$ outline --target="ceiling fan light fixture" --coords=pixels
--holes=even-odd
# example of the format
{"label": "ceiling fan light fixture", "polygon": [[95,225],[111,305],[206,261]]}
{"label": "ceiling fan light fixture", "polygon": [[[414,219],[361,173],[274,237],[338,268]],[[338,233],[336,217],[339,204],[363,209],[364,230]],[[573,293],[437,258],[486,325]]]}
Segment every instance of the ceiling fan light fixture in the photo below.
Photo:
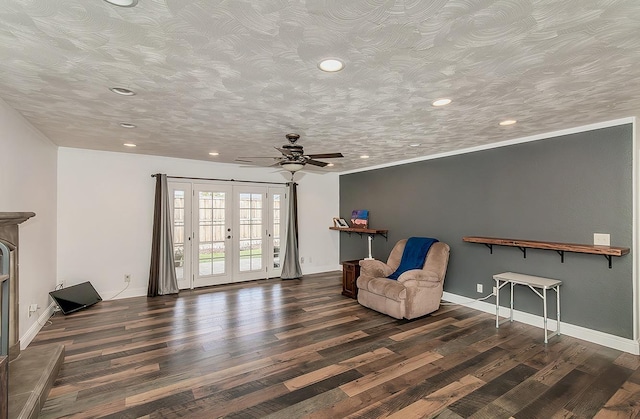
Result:
{"label": "ceiling fan light fixture", "polygon": [[297,162],[283,162],[279,164],[282,168],[292,173],[294,173],[304,168],[305,165],[301,163]]}
{"label": "ceiling fan light fixture", "polygon": [[137,5],[138,1],[139,0],[103,0],[106,2],[113,5],[121,7],[133,7]]}
{"label": "ceiling fan light fixture", "polygon": [[341,60],[333,58],[329,58],[331,59],[325,59],[319,62],[318,66],[320,70],[321,70],[325,72],[336,72],[340,71],[344,68],[344,64]]}

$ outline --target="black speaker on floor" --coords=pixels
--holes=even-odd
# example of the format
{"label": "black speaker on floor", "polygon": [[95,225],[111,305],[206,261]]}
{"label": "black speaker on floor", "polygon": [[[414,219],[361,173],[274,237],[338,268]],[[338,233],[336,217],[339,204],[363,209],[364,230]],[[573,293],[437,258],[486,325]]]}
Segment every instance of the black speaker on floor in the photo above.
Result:
{"label": "black speaker on floor", "polygon": [[89,281],[83,283],[49,292],[50,295],[64,315],[77,311],[95,304],[103,300]]}

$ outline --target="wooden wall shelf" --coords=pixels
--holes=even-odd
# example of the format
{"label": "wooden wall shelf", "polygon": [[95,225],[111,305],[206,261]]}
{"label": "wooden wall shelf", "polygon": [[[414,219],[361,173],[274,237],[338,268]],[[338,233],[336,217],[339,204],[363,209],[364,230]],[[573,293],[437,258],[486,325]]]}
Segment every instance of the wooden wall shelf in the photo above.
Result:
{"label": "wooden wall shelf", "polygon": [[625,247],[603,246],[599,246],[584,244],[565,243],[514,239],[471,236],[464,236],[463,241],[471,243],[477,243],[486,245],[490,249],[490,253],[493,253],[493,245],[517,247],[522,251],[526,259],[526,248],[549,250],[555,250],[561,257],[561,262],[564,263],[564,252],[568,252],[603,255],[608,261],[610,269],[612,266],[612,256],[620,257],[629,253],[630,249]]}
{"label": "wooden wall shelf", "polygon": [[387,240],[387,236],[388,230],[382,229],[357,228],[349,227],[349,228],[329,227],[330,230],[342,231],[350,234],[352,233],[356,233],[362,236],[362,234],[366,234],[372,237],[377,234],[382,235]]}

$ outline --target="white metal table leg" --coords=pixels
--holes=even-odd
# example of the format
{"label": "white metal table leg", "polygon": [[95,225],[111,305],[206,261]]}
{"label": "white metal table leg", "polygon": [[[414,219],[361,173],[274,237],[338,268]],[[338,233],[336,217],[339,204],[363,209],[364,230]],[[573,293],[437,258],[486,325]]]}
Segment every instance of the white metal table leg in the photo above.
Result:
{"label": "white metal table leg", "polygon": [[560,290],[559,292],[560,287],[558,286],[555,287],[555,288],[557,300],[557,324],[556,331],[557,335],[560,335]]}
{"label": "white metal table leg", "polygon": [[546,299],[547,293],[547,289],[543,287],[543,302],[544,308],[543,306],[544,320],[544,343],[548,343],[547,326],[547,297]]}
{"label": "white metal table leg", "polygon": [[514,284],[512,281],[510,284],[511,288],[510,289],[510,322],[513,322],[513,318],[514,298]]}
{"label": "white metal table leg", "polygon": [[495,279],[496,285],[496,328],[499,328],[499,289],[500,291],[499,279]]}

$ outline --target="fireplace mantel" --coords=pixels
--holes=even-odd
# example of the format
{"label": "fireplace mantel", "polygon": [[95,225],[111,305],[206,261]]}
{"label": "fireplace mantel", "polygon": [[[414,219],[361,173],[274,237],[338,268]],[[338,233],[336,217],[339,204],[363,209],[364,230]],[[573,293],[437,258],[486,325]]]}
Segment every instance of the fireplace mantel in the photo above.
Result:
{"label": "fireplace mantel", "polygon": [[18,357],[20,353],[19,328],[19,275],[18,270],[19,224],[35,216],[35,212],[0,212],[0,240],[8,246],[10,250],[10,255],[2,255],[9,261],[10,273],[9,271],[10,280],[8,292],[9,296],[9,312],[8,319],[2,319],[9,322],[9,333],[8,337],[9,351],[9,361],[12,361]]}
{"label": "fireplace mantel", "polygon": [[0,212],[0,226],[15,225],[20,224],[25,221],[35,216],[35,212]]}

